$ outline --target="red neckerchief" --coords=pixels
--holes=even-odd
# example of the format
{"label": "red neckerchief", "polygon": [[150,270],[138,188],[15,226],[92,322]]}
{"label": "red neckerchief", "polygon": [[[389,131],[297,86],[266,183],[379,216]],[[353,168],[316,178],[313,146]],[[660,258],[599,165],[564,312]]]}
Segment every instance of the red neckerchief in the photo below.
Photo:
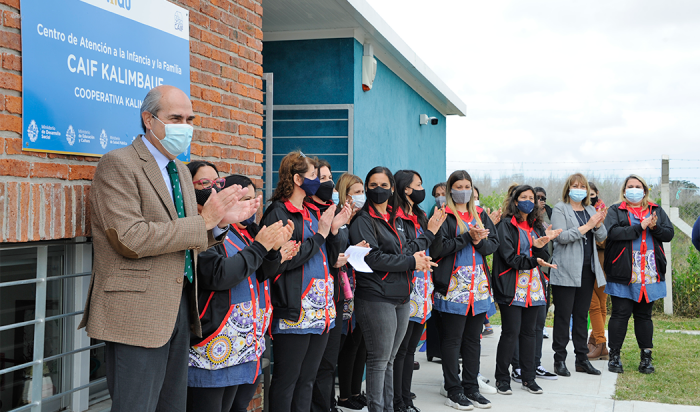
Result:
{"label": "red neckerchief", "polygon": [[[408,215],[403,211],[400,207],[397,211],[397,217],[399,217],[403,219],[408,220],[412,222],[415,228],[419,227],[419,224],[417,219],[417,215],[414,214]],[[390,214],[385,214],[387,215],[384,215],[387,220]]]}
{"label": "red neckerchief", "polygon": [[302,214],[304,220],[311,221],[310,213],[307,208],[303,206],[303,209],[301,210],[297,208],[289,200],[285,200],[284,204],[288,211],[292,213],[298,213]]}

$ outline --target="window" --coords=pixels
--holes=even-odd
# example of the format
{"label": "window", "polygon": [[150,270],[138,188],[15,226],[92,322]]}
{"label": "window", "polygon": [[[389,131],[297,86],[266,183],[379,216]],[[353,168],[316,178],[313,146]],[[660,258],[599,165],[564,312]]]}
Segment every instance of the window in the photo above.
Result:
{"label": "window", "polygon": [[105,388],[104,373],[100,374],[98,365],[104,363],[104,357],[91,359],[91,355],[100,355],[103,344],[96,342],[92,344],[83,330],[76,330],[81,317],[90,279],[92,253],[90,244],[65,241],[61,243],[3,244],[0,248],[0,412],[29,410],[34,411],[59,411],[71,406],[79,406],[73,410],[86,410],[89,403],[89,397],[99,397]]}

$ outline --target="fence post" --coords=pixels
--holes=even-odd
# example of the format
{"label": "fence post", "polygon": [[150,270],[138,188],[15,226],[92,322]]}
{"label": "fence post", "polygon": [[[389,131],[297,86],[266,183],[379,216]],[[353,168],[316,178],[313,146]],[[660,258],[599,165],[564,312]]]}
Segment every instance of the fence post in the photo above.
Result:
{"label": "fence post", "polygon": [[[667,294],[664,303],[664,313],[671,315],[673,315],[673,298],[672,263],[672,259],[671,242],[662,244],[667,258],[666,283]],[[662,155],[661,186],[661,207],[670,219],[670,200],[669,177],[669,155]]]}

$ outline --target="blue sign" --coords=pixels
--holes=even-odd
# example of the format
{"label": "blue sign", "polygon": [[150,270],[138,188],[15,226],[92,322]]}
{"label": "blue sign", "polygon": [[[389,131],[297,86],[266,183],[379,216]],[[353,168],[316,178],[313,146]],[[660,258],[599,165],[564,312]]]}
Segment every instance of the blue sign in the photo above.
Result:
{"label": "blue sign", "polygon": [[[21,5],[22,19],[23,99],[23,150],[70,154],[100,156],[113,149],[129,145],[138,134],[142,134],[140,111],[142,100],[151,88],[164,84],[176,86],[189,95],[190,87],[189,56],[189,11],[164,0],[73,0],[51,1],[22,0]],[[189,149],[178,158],[187,162],[190,156]]]}

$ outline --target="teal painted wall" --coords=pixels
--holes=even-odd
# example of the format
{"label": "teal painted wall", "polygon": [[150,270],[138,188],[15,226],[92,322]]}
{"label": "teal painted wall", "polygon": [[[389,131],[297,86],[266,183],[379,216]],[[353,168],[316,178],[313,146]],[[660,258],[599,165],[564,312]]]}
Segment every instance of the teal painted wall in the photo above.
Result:
{"label": "teal painted wall", "polygon": [[[353,82],[354,102],[354,139],[353,143],[354,157],[353,162],[354,172],[364,180],[368,171],[377,166],[384,166],[395,172],[401,169],[412,169],[421,174],[427,197],[421,206],[427,209],[434,203],[429,193],[433,185],[446,180],[446,118],[380,61],[377,57],[377,73],[371,90],[367,92],[362,91],[361,69],[363,50],[363,45],[354,40],[354,78]],[[425,114],[439,119],[438,125],[419,125],[419,114]]]}
{"label": "teal painted wall", "polygon": [[353,74],[353,48],[354,39],[328,39],[263,42],[263,72],[268,73],[274,73],[274,104],[278,105],[299,104],[353,104],[352,86]]}
{"label": "teal painted wall", "polygon": [[[434,108],[378,59],[377,73],[372,89],[367,92],[362,92],[361,73],[363,46],[354,39],[321,39],[317,40],[263,42],[263,72],[274,74],[274,104],[354,104],[353,141],[353,172],[364,179],[368,171],[375,166],[386,166],[394,172],[401,169],[414,169],[422,175],[428,193],[436,183],[446,180],[446,119]],[[286,139],[275,144],[275,172],[282,155],[296,147],[314,154],[338,153],[344,141],[328,141],[321,146],[304,136],[337,136],[345,134],[345,124],[311,122],[289,123],[275,121],[274,136],[299,136],[299,139]],[[419,114],[439,118],[439,125],[419,125]],[[333,164],[335,178],[343,170],[341,157],[330,156],[328,160]],[[429,195],[423,205],[427,209],[433,202]],[[278,120],[283,116],[281,112],[274,115]]]}

